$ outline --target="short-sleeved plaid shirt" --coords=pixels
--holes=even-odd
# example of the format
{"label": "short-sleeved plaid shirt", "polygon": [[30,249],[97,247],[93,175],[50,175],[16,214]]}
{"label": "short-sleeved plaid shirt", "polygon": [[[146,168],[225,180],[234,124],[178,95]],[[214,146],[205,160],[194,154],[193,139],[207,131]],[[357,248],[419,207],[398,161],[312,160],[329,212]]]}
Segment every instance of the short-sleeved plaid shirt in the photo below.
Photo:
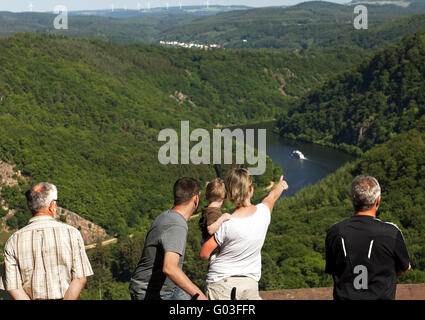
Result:
{"label": "short-sleeved plaid shirt", "polygon": [[10,290],[23,288],[31,299],[62,299],[73,279],[94,275],[86,253],[82,236],[76,228],[55,220],[51,215],[40,215],[30,219],[28,225],[13,234],[8,240],[5,246],[5,273],[3,281],[0,281],[0,289]]}

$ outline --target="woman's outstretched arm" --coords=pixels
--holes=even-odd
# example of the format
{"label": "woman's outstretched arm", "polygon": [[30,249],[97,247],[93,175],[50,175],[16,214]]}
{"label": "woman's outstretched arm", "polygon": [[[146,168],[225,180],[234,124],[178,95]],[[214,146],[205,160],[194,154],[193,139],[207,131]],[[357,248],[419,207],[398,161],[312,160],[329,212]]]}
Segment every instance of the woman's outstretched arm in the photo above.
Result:
{"label": "woman's outstretched arm", "polygon": [[280,178],[280,180],[275,187],[262,202],[264,204],[270,209],[270,214],[272,211],[275,203],[279,198],[281,196],[282,192],[288,190],[288,186],[287,182],[283,180],[283,174]]}

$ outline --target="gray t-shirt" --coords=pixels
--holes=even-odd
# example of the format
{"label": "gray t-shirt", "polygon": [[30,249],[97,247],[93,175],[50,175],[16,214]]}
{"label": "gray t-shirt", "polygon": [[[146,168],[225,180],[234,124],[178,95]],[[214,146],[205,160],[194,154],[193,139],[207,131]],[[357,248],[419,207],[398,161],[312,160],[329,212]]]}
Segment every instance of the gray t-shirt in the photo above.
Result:
{"label": "gray t-shirt", "polygon": [[159,298],[159,296],[166,295],[170,293],[178,286],[162,272],[165,252],[174,252],[180,255],[178,266],[182,269],[185,251],[188,229],[187,222],[181,214],[171,209],[164,212],[157,217],[153,223],[147,235],[141,258],[130,280],[130,294],[137,295],[138,299],[142,299]]}

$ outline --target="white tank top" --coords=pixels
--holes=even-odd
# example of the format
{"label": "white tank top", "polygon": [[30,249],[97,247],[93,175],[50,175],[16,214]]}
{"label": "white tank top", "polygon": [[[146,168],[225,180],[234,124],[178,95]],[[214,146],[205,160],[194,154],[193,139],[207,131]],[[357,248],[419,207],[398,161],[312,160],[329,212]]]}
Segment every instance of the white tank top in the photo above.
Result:
{"label": "white tank top", "polygon": [[220,247],[220,251],[215,258],[210,263],[206,280],[207,283],[216,282],[231,276],[247,276],[259,282],[261,275],[261,251],[271,219],[270,209],[265,205],[261,203],[256,206],[256,212],[250,216],[241,218],[233,217],[229,220],[223,223],[219,230],[215,234],[215,239]]}

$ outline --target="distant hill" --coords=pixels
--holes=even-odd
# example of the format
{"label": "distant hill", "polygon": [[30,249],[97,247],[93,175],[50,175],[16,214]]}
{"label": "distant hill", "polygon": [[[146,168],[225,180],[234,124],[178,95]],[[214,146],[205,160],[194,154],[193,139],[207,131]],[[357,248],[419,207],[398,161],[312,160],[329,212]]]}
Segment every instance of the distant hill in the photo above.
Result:
{"label": "distant hill", "polygon": [[0,36],[7,36],[20,32],[31,32],[54,33],[79,38],[94,38],[114,41],[121,44],[140,43],[159,44],[160,40],[169,41],[195,42],[201,44],[216,43],[226,48],[282,48],[291,49],[326,48],[337,46],[350,46],[370,50],[400,41],[402,37],[415,32],[425,27],[423,16],[411,17],[425,12],[425,6],[420,3],[413,3],[406,7],[391,5],[368,5],[369,23],[369,30],[354,30],[353,25],[353,7],[322,1],[310,1],[293,6],[285,7],[247,8],[241,7],[214,7],[208,8],[198,7],[181,9],[174,7],[168,9],[160,8],[149,11],[86,11],[69,13],[69,30],[57,30],[52,26],[55,15],[46,13],[20,13],[0,12]]}
{"label": "distant hill", "polygon": [[352,0],[351,3],[356,4],[360,3],[369,4],[384,4],[382,5],[388,4],[392,4],[406,7],[413,3],[414,4],[421,3],[425,2],[424,0]]}
{"label": "distant hill", "polygon": [[139,42],[150,43],[156,43],[160,30],[160,26],[168,23],[172,23],[176,19],[191,19],[183,14],[178,16],[172,15],[145,16],[136,18],[121,19],[98,16],[88,16],[82,15],[74,16],[70,15],[68,19],[69,30],[55,30],[53,23],[56,15],[48,13],[26,12],[22,13],[0,12],[0,36],[5,37],[21,32],[27,32],[55,34],[61,34],[69,37],[82,38],[91,38],[109,40],[122,44]]}
{"label": "distant hill", "polygon": [[183,7],[177,6],[169,6],[168,8],[164,7],[140,8],[140,10],[133,10],[121,8],[108,9],[102,10],[82,10],[70,11],[69,14],[71,16],[79,15],[77,16],[97,16],[113,18],[123,19],[141,16],[141,12],[144,15],[179,14],[208,15],[213,15],[219,13],[233,10],[248,9],[250,6],[240,5],[234,5],[224,6],[220,5],[200,6],[182,6]]}
{"label": "distant hill", "polygon": [[[417,18],[418,24],[412,24],[405,20],[397,23],[406,24],[400,37],[394,37],[394,33],[402,31],[395,27],[392,27],[390,21],[409,17],[416,14],[425,13],[425,7],[403,7],[392,5],[368,5],[368,12],[369,30],[355,30],[353,26],[353,6],[318,1],[311,1],[285,8],[259,8],[226,12],[216,15],[190,21],[180,21],[163,30],[161,34],[166,39],[170,40],[191,41],[219,43],[226,47],[255,48],[288,48],[292,49],[301,48],[327,47],[337,45],[355,46],[365,49],[374,49],[400,40],[403,36],[417,31],[424,27],[424,22]],[[380,33],[375,32],[380,27]],[[389,22],[382,26],[385,22]]]}

